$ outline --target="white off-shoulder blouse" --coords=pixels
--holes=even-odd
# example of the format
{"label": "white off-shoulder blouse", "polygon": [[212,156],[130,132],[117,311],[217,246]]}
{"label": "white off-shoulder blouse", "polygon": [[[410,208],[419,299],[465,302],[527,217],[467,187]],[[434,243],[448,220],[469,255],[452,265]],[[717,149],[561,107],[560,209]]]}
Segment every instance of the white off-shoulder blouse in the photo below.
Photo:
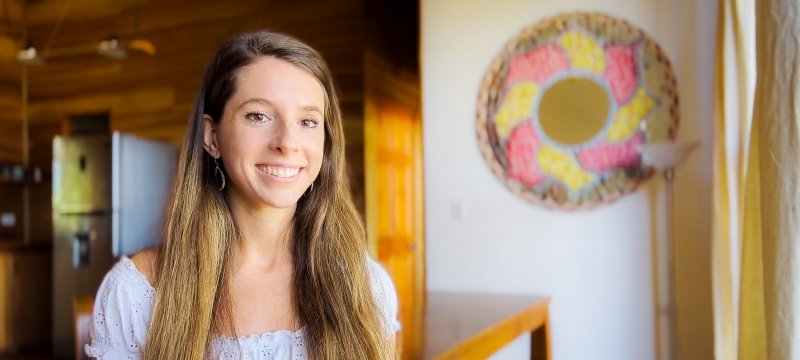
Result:
{"label": "white off-shoulder blouse", "polygon": [[[85,348],[87,355],[99,359],[140,359],[148,330],[154,294],[154,289],[129,258],[123,257],[109,272],[104,279],[98,291],[94,305],[93,319],[90,333],[91,341]],[[215,337],[212,341],[211,350],[213,359],[307,359],[304,338],[304,328],[294,331],[285,330],[238,337]],[[397,319],[398,309],[398,300],[394,285],[388,274],[382,266],[370,258],[368,261],[373,295],[384,317],[388,333],[393,334],[401,328]]]}

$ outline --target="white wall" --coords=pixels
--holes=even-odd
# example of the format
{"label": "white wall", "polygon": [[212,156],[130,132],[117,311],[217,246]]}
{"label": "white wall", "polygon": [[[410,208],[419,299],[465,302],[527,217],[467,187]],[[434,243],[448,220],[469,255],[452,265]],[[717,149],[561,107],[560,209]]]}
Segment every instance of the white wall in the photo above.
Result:
{"label": "white wall", "polygon": [[[665,224],[651,221],[664,215],[661,180],[649,182],[643,189],[607,206],[588,211],[568,212],[545,210],[517,198],[496,180],[481,157],[475,135],[475,106],[481,80],[486,69],[501,47],[522,28],[548,16],[574,11],[598,11],[626,19],[639,26],[660,43],[673,64],[678,81],[681,104],[680,140],[701,140],[704,145],[677,174],[676,188],[677,287],[681,359],[713,359],[710,264],[711,184],[711,147],[713,123],[713,66],[716,1],[611,0],[600,2],[588,0],[421,0],[421,20],[427,281],[429,290],[532,294],[550,296],[554,359],[651,359],[655,356],[653,243],[663,240]],[[522,359],[528,356],[527,340],[523,337],[497,353],[495,359]]]}

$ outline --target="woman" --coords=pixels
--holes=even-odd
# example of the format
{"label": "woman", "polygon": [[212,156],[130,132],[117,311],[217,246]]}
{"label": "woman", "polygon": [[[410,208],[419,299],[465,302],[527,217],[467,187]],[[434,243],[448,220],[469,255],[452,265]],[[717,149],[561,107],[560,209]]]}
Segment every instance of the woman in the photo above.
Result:
{"label": "woman", "polygon": [[167,211],[163,244],[157,249],[139,253],[131,259],[124,258],[109,272],[100,288],[95,303],[91,344],[86,347],[88,355],[97,358],[194,359],[205,358],[394,359],[394,334],[398,329],[396,292],[386,272],[366,254],[364,230],[350,197],[345,175],[344,142],[341,117],[329,69],[312,48],[288,36],[266,32],[242,34],[226,42],[213,57],[200,88],[179,161],[172,199]]}

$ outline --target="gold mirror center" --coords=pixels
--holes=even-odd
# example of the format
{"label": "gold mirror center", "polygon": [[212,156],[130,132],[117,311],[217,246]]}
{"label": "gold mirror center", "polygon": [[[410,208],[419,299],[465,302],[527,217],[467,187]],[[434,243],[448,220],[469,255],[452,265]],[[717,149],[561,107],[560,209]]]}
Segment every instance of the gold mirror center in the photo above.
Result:
{"label": "gold mirror center", "polygon": [[587,142],[603,129],[609,115],[610,101],[606,91],[602,86],[594,81],[583,78],[567,78],[550,86],[542,96],[539,108],[539,121],[542,129],[548,137],[557,142],[567,145],[575,145]]}

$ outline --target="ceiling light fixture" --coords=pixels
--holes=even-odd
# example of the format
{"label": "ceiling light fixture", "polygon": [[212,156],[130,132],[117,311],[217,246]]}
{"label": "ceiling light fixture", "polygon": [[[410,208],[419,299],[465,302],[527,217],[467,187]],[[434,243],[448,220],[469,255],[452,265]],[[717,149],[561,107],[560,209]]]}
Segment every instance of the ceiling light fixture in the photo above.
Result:
{"label": "ceiling light fixture", "polygon": [[117,60],[122,60],[128,58],[128,53],[126,49],[122,47],[118,39],[114,34],[106,40],[101,41],[98,47],[98,53],[103,56],[109,58]]}
{"label": "ceiling light fixture", "polygon": [[24,49],[19,50],[16,56],[17,60],[21,63],[30,65],[43,63],[43,59],[37,49],[33,43],[29,42]]}

